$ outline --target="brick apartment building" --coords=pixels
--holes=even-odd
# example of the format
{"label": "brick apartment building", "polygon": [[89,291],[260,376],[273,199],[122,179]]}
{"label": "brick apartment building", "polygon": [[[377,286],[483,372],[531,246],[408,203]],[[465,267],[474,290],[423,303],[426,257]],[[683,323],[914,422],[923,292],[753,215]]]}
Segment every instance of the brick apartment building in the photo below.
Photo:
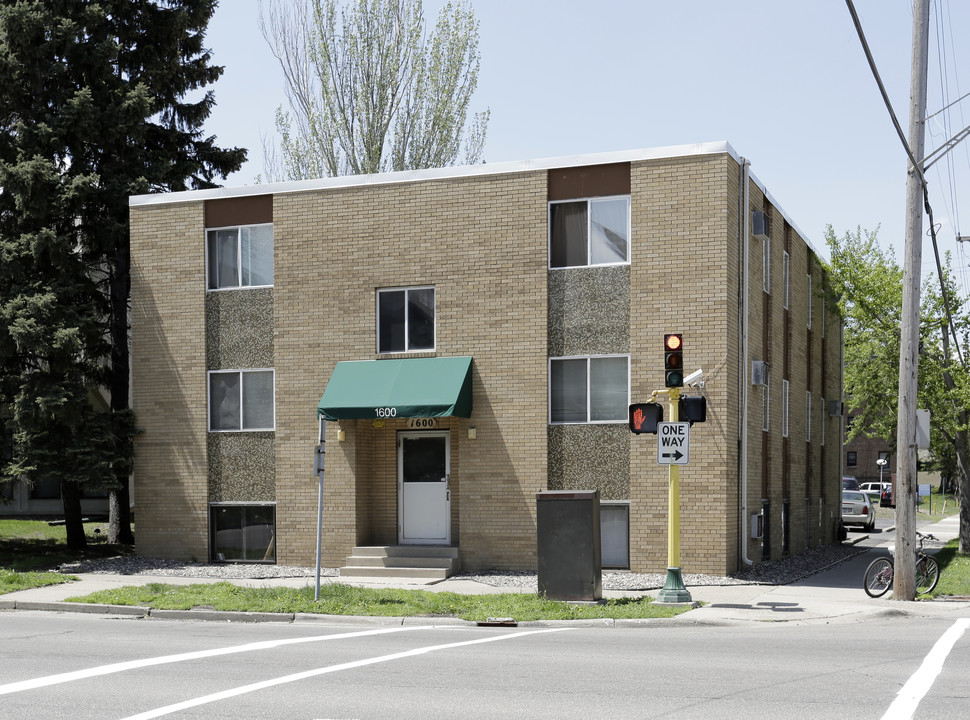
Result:
{"label": "brick apartment building", "polygon": [[727,574],[744,565],[835,541],[840,499],[841,445],[841,320],[825,295],[825,274],[815,253],[728,143],[142,196],[131,198],[133,405],[141,432],[136,439],[135,488],[138,551],[144,555],[203,560],[253,560],[312,566],[315,557],[317,486],[312,467],[320,417],[327,422],[322,564],[341,568],[356,545],[442,545],[458,550],[462,569],[536,569],[536,494],[542,490],[599,490],[604,565],[656,573],[666,568],[668,468],[657,464],[656,437],[630,433],[626,407],[663,387],[663,334],[683,333],[686,370],[704,369],[703,386],[683,389],[707,397],[707,420],[691,430],[690,463],[680,468],[681,558],[684,572]]}

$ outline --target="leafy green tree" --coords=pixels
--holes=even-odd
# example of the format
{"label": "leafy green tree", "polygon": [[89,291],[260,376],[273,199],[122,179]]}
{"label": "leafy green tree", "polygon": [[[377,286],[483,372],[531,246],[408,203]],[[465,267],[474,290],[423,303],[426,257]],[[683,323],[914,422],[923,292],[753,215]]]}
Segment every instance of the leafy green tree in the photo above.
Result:
{"label": "leafy green tree", "polygon": [[855,412],[849,440],[859,435],[884,438],[892,443],[895,437],[898,390],[899,334],[902,297],[902,272],[891,251],[883,251],[878,242],[877,231],[848,233],[838,239],[829,225],[825,236],[831,258],[829,266],[831,286],[837,298],[844,322],[844,386],[848,410]]}
{"label": "leafy green tree", "polygon": [[84,545],[78,497],[83,486],[112,489],[111,541],[132,542],[127,488],[134,424],[128,398],[129,357],[128,344],[130,271],[127,198],[133,194],[209,187],[245,162],[245,149],[221,149],[201,129],[215,102],[211,91],[200,92],[222,75],[203,46],[205,29],[217,3],[213,0],[161,0],[157,2],[62,0],[0,0],[0,406],[7,408],[5,423],[13,428],[14,457],[0,466],[0,479],[32,482],[45,477],[60,481],[70,546]]}
{"label": "leafy green tree", "polygon": [[[845,371],[844,381],[847,409],[855,414],[849,440],[860,435],[883,438],[895,446],[897,422],[902,272],[891,251],[884,251],[878,243],[877,232],[848,232],[839,239],[829,225],[825,238],[830,250],[830,277],[845,321],[844,346]],[[919,386],[919,407],[930,410],[931,422],[930,452],[942,474],[956,481],[962,498],[960,540],[962,553],[970,549],[970,478],[968,431],[970,420],[970,377],[966,365],[970,323],[965,310],[966,300],[958,295],[948,260],[942,274],[959,343],[953,342],[939,278],[926,279],[921,292]]]}
{"label": "leafy green tree", "polygon": [[436,26],[426,41],[421,0],[350,0],[339,11],[335,0],[268,0],[261,8],[261,29],[282,67],[290,110],[277,109],[276,123],[280,136],[280,155],[271,142],[265,145],[266,176],[271,180],[362,174],[476,163],[482,160],[489,110],[474,114],[469,124],[469,103],[476,88],[479,69],[478,24],[470,5],[449,2],[440,12]]}

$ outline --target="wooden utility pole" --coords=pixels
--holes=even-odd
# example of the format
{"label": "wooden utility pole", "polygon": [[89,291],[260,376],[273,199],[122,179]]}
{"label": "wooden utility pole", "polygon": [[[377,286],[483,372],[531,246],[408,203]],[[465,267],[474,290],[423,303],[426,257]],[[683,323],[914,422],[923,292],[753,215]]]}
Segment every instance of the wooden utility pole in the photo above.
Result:
{"label": "wooden utility pole", "polygon": [[907,179],[905,248],[899,372],[899,393],[897,431],[896,542],[893,598],[897,600],[915,600],[915,521],[917,482],[917,452],[916,419],[918,384],[918,362],[923,201],[924,197],[921,167],[924,157],[926,87],[928,57],[928,36],[930,0],[914,0],[909,142],[915,165],[909,168]]}

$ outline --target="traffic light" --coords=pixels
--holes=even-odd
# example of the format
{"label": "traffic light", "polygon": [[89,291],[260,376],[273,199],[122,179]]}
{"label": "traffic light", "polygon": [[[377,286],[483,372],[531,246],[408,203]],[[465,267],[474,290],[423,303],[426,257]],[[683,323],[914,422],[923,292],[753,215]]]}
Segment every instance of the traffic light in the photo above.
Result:
{"label": "traffic light", "polygon": [[683,360],[683,346],[681,334],[666,334],[664,337],[664,354],[665,386],[670,388],[683,386],[684,369]]}
{"label": "traffic light", "polygon": [[663,421],[663,410],[661,405],[656,403],[643,403],[631,404],[629,407],[629,423],[630,429],[634,434],[648,433],[657,434],[658,428],[658,423]]}
{"label": "traffic light", "polygon": [[678,420],[693,423],[706,421],[706,398],[702,396],[681,396],[679,399],[678,412]]}

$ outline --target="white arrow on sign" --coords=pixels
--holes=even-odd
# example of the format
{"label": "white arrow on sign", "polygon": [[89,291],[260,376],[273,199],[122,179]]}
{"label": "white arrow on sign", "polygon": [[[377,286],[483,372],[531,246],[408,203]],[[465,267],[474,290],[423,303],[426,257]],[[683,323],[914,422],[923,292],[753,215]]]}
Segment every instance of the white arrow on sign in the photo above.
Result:
{"label": "white arrow on sign", "polygon": [[671,464],[684,465],[689,463],[689,438],[690,422],[659,422],[658,427],[658,464]]}

